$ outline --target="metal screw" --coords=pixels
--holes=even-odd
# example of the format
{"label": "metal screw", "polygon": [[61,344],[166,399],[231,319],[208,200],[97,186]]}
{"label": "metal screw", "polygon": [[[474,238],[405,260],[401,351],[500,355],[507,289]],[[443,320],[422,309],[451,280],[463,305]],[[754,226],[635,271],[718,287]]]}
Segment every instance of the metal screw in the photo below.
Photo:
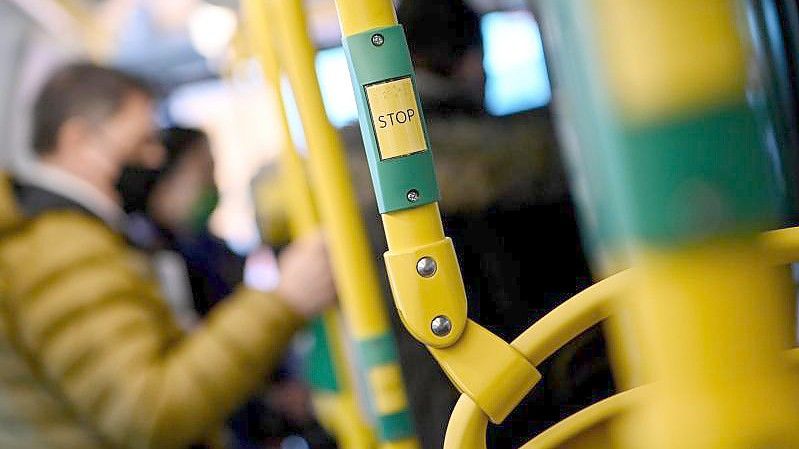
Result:
{"label": "metal screw", "polygon": [[431,257],[425,256],[418,260],[416,267],[418,274],[423,277],[427,278],[432,277],[436,273],[437,269],[437,264],[435,260]]}
{"label": "metal screw", "polygon": [[377,33],[373,35],[372,34],[371,41],[373,45],[378,47],[383,45],[385,41],[384,35]]}
{"label": "metal screw", "polygon": [[418,190],[414,189],[408,191],[406,196],[408,201],[411,202],[417,202],[420,198],[420,194]]}
{"label": "metal screw", "polygon": [[431,323],[431,329],[434,334],[439,337],[445,337],[451,332],[452,328],[452,324],[449,318],[443,315],[435,317]]}

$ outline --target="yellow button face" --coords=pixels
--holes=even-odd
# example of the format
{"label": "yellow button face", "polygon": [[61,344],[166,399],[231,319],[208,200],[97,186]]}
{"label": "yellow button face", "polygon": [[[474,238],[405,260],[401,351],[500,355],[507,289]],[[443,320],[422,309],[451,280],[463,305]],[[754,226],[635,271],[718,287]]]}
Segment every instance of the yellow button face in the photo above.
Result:
{"label": "yellow button face", "polygon": [[383,160],[399,157],[427,150],[425,138],[418,106],[412,82],[410,77],[367,86],[366,90],[379,150]]}

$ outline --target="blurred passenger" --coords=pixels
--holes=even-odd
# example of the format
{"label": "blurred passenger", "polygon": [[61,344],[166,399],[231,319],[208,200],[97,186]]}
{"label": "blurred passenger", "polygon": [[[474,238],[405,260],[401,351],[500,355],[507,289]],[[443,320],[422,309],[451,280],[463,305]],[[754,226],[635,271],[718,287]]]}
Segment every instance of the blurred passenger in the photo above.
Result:
{"label": "blurred passenger", "polygon": [[[0,446],[5,449],[128,448],[177,449],[216,443],[222,423],[257,388],[301,322],[332,302],[334,289],[323,242],[316,236],[288,248],[280,257],[281,280],[273,293],[241,287],[192,334],[183,334],[163,299],[146,258],[125,239],[126,220],[115,187],[123,167],[131,163],[157,167],[162,154],[153,122],[153,96],[142,82],[123,73],[82,62],[60,69],[46,83],[34,108],[33,146],[39,158],[39,168],[16,186],[16,198],[2,198],[5,225],[0,243],[0,271],[3,275],[2,308],[3,320],[0,329]],[[22,216],[8,213],[17,199]]]}
{"label": "blurred passenger", "polygon": [[[134,240],[151,254],[161,272],[161,279],[177,285],[186,284],[186,289],[164,289],[175,313],[190,322],[206,315],[231,294],[244,279],[245,259],[230,250],[223,240],[215,236],[209,229],[210,218],[217,205],[218,194],[214,177],[214,162],[209,138],[201,129],[173,127],[161,131],[161,139],[166,151],[165,162],[157,169],[142,167],[129,167],[124,170],[119,185],[125,210],[133,223],[129,228]],[[279,442],[288,437],[301,436],[316,448],[323,449],[330,441],[313,418],[307,387],[297,380],[292,370],[292,363],[285,363],[273,376],[270,390],[255,395],[231,417],[230,425],[237,449],[262,448],[270,442]],[[264,249],[248,257],[248,265],[272,266],[274,257],[272,251]]]}
{"label": "blurred passenger", "polygon": [[162,131],[161,139],[167,152],[163,165],[156,170],[143,167],[128,167],[123,173],[119,186],[122,196],[125,211],[137,221],[133,229],[146,247],[175,252],[185,261],[192,306],[201,316],[206,315],[216,303],[231,294],[243,279],[244,259],[231,251],[224,242],[209,231],[209,220],[218,202],[218,194],[214,178],[214,163],[208,138],[202,130],[174,127]]}
{"label": "blurred passenger", "polygon": [[[484,109],[485,78],[480,17],[464,0],[401,0],[398,10],[399,21],[404,25],[417,76],[417,85],[426,117],[442,197],[441,208],[447,233],[453,238],[465,282],[470,317],[509,341],[561,302],[591,283],[591,276],[582,249],[566,179],[548,110],[542,109],[505,117],[491,117]],[[602,338],[596,328],[560,352],[545,368],[544,384],[537,386],[530,403],[508,420],[512,429],[490,434],[490,445],[501,448],[514,447],[582,406],[607,396],[613,389]],[[416,418],[426,447],[440,447],[442,431],[452,407],[445,387],[428,387],[440,379],[422,370],[407,373],[412,404],[426,416]],[[361,144],[353,164],[364,200],[375,204]],[[352,129],[344,132],[351,146],[361,140]],[[375,234],[382,234],[378,223]]]}

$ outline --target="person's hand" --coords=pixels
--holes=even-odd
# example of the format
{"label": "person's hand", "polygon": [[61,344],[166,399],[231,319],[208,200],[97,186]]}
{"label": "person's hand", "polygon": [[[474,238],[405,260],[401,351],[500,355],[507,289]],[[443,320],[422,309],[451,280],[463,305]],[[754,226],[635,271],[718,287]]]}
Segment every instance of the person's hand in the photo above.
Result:
{"label": "person's hand", "polygon": [[280,279],[276,292],[293,310],[302,316],[308,318],[314,316],[325,308],[333,304],[336,295],[336,291],[323,234],[317,233],[294,242],[282,252],[278,260],[280,271]]}

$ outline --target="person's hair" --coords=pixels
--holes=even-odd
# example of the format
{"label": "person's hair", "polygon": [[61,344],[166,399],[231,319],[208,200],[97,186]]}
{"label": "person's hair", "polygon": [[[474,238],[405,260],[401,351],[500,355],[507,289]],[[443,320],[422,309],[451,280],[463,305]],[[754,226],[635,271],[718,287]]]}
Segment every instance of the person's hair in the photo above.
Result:
{"label": "person's hair", "polygon": [[402,0],[398,9],[398,18],[407,31],[408,42],[411,53],[417,60],[417,64],[443,76],[450,76],[460,61],[469,50],[482,48],[483,43],[479,15],[462,0]]}
{"label": "person's hair", "polygon": [[178,166],[184,156],[189,153],[198,149],[202,145],[208,146],[208,136],[204,131],[194,128],[172,127],[164,129],[161,133],[162,142],[166,151],[166,158],[161,170],[162,176],[167,176]]}
{"label": "person's hair", "polygon": [[103,67],[89,62],[80,62],[67,65],[55,71],[44,85],[38,96],[33,109],[32,138],[32,146],[35,152],[40,155],[47,154],[55,148],[59,132],[68,120],[78,117],[83,118],[95,124],[99,124],[112,117],[121,110],[125,101],[131,94],[138,93],[150,97],[154,95],[152,90],[145,81],[135,76],[115,69]]}
{"label": "person's hair", "polygon": [[193,128],[172,127],[161,130],[161,141],[166,151],[166,157],[160,168],[154,170],[150,169],[131,167],[126,167],[123,171],[118,184],[118,190],[121,192],[124,210],[129,213],[136,212],[143,213],[147,211],[149,198],[155,187],[172,175],[175,170],[180,164],[185,156],[200,149],[200,145],[207,145],[209,139],[203,130]]}

